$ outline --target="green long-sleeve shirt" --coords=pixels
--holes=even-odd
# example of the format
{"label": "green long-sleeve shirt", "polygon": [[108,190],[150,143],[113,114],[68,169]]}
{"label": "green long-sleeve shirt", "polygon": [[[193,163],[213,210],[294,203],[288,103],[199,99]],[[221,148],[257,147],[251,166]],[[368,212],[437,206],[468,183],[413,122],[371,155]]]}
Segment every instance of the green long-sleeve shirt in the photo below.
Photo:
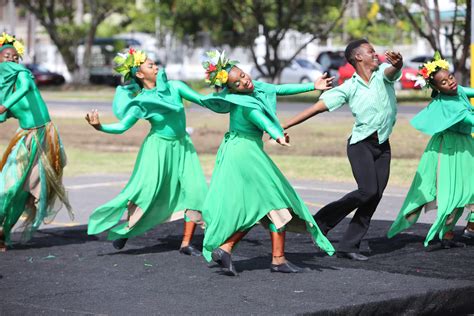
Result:
{"label": "green long-sleeve shirt", "polygon": [[2,103],[7,109],[9,116],[18,119],[21,129],[30,129],[42,126],[51,121],[46,104],[42,98],[31,73],[24,66],[9,62],[4,62],[0,64],[0,76],[2,83],[2,89],[1,93],[3,97]]}
{"label": "green long-sleeve shirt", "polygon": [[454,95],[440,94],[434,98],[426,108],[421,111],[411,120],[411,124],[417,129],[427,134],[432,135],[448,130],[463,134],[469,134],[474,133],[474,108],[469,101],[469,97],[474,97],[474,89],[466,87],[458,86],[458,93]]}
{"label": "green long-sleeve shirt", "polygon": [[283,137],[283,131],[276,115],[276,95],[291,95],[310,91],[314,90],[314,83],[300,84],[296,84],[274,85],[257,81],[253,81],[254,85],[254,91],[250,94],[239,94],[231,93],[227,90],[205,96],[202,100],[204,106],[209,107],[216,107],[220,104],[224,107],[230,104],[230,118],[229,131],[234,131],[243,134],[258,137],[262,137],[263,131],[267,132],[274,140]]}
{"label": "green long-sleeve shirt", "polygon": [[[132,127],[140,118],[144,118],[150,122],[152,131],[166,138],[179,138],[185,135],[186,122],[185,109],[182,102],[182,98],[200,105],[202,105],[200,98],[202,96],[190,88],[184,83],[180,81],[167,81],[166,83],[169,88],[165,93],[167,94],[166,104],[164,104],[160,95],[159,86],[163,82],[157,82],[157,87],[150,89],[143,89],[137,96],[133,98],[133,103],[139,106],[131,106],[118,123],[101,125],[101,131],[108,133],[117,134],[123,133]],[[150,109],[154,108],[152,115],[147,114],[143,114],[144,109]],[[125,87],[117,87],[117,93],[122,93]]]}

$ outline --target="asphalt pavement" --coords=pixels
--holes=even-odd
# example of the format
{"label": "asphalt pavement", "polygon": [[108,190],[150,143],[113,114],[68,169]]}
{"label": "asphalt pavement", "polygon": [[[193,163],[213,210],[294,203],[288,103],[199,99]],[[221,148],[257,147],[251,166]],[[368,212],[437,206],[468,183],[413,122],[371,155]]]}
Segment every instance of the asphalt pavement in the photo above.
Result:
{"label": "asphalt pavement", "polygon": [[[325,255],[314,246],[308,234],[287,233],[286,258],[305,269],[305,273],[290,275],[269,272],[271,246],[268,233],[257,225],[235,249],[234,262],[240,275],[234,278],[223,275],[215,264],[205,262],[202,257],[188,257],[178,253],[182,230],[182,221],[163,224],[139,237],[131,239],[123,250],[117,252],[103,234],[96,236],[87,236],[85,223],[91,210],[110,199],[120,191],[127,179],[127,175],[97,175],[69,178],[65,180],[77,215],[76,223],[69,222],[62,212],[50,226],[44,226],[27,244],[17,244],[6,253],[0,253],[0,315],[181,315],[186,314],[235,315],[304,314],[327,315],[465,315],[474,313],[474,276],[472,272],[474,249],[474,241],[464,240],[469,247],[442,250],[436,242],[427,248],[423,248],[423,240],[430,224],[419,224],[392,239],[387,239],[385,235],[406,192],[406,188],[389,187],[361,248],[371,259],[366,262],[357,262]],[[292,181],[313,212],[323,205],[353,188],[353,184],[310,181]],[[346,219],[327,236],[336,247],[348,222]],[[202,244],[202,230],[198,229],[192,242],[199,248]],[[432,214],[422,214],[422,220],[430,223]],[[457,226],[456,238],[461,240],[462,226]]]}

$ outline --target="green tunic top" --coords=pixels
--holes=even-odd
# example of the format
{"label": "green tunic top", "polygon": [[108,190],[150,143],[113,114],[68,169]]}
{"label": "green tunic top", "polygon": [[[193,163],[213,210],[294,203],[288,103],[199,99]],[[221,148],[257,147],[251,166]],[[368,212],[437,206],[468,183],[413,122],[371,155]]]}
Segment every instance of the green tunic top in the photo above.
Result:
{"label": "green tunic top", "polygon": [[466,87],[458,86],[458,93],[455,95],[440,94],[432,100],[428,106],[419,113],[411,120],[411,124],[417,129],[427,134],[432,135],[448,130],[463,134],[470,134],[474,132],[474,108],[470,103],[468,98],[474,96],[474,89]]}
{"label": "green tunic top", "polygon": [[166,74],[162,68],[157,75],[156,87],[152,89],[143,89],[139,92],[139,87],[135,84],[117,87],[113,103],[113,110],[115,114],[120,120],[118,123],[101,125],[101,131],[114,134],[120,134],[131,128],[139,119],[144,119],[149,121],[152,127],[151,131],[164,138],[171,139],[178,139],[182,137],[186,134],[186,119],[184,106],[182,102],[182,98],[201,105],[200,95],[194,91],[181,81],[167,81]]}
{"label": "green tunic top", "polygon": [[314,83],[300,84],[293,84],[275,85],[257,81],[253,81],[254,87],[254,91],[250,94],[235,94],[230,92],[226,89],[221,92],[208,95],[202,98],[202,102],[205,106],[214,110],[218,109],[220,113],[230,112],[230,122],[229,131],[234,131],[243,134],[251,136],[261,137],[264,131],[268,133],[274,140],[283,136],[283,130],[276,115],[277,95],[289,95],[312,91],[314,90]]}
{"label": "green tunic top", "polygon": [[51,121],[50,117],[45,103],[42,98],[36,85],[34,82],[34,78],[31,72],[23,66],[12,62],[4,62],[0,64],[0,86],[1,104],[5,106],[8,111],[3,114],[0,118],[0,122],[10,117],[17,118],[22,129],[30,129],[42,126]]}

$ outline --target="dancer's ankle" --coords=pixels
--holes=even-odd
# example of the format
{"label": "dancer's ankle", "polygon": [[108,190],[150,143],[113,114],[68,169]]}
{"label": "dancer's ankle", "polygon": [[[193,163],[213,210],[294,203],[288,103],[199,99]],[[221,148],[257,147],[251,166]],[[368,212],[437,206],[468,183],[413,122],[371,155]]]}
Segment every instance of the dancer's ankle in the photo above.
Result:
{"label": "dancer's ankle", "polygon": [[452,240],[454,237],[454,233],[453,231],[449,231],[445,233],[443,237],[444,240]]}
{"label": "dancer's ankle", "polygon": [[231,245],[227,244],[224,244],[219,247],[220,248],[225,251],[225,252],[230,253],[232,252],[232,248]]}
{"label": "dancer's ankle", "polygon": [[287,261],[284,255],[280,256],[272,256],[272,264],[277,265],[283,264]]}

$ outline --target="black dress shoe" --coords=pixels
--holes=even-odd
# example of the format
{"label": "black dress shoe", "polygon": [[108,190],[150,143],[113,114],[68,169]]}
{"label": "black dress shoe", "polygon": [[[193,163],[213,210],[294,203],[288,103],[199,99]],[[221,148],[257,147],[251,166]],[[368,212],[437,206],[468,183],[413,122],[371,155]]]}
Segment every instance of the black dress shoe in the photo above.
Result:
{"label": "black dress shoe", "polygon": [[220,248],[217,248],[212,252],[211,257],[212,255],[212,260],[221,266],[226,275],[233,276],[237,276],[238,274],[232,262],[231,255],[231,254],[227,252]]}
{"label": "black dress shoe", "polygon": [[441,242],[441,248],[445,249],[456,248],[462,248],[466,247],[466,245],[465,243],[457,242],[452,240],[442,239]]}
{"label": "black dress shoe", "polygon": [[367,261],[369,258],[361,254],[353,252],[337,252],[336,255],[339,258],[344,258],[359,261]]}
{"label": "black dress shoe", "polygon": [[201,252],[195,248],[191,245],[187,245],[189,246],[181,247],[179,250],[180,253],[183,254],[191,256],[201,256]]}
{"label": "black dress shoe", "polygon": [[303,269],[295,265],[288,261],[285,262],[285,263],[277,265],[273,264],[271,264],[270,269],[271,272],[290,273],[298,273],[303,272]]}
{"label": "black dress shoe", "polygon": [[123,249],[125,245],[128,240],[128,238],[119,238],[121,239],[117,239],[113,241],[113,247],[118,250]]}
{"label": "black dress shoe", "polygon": [[462,237],[469,239],[474,239],[474,231],[470,230],[469,228],[465,228],[463,232],[463,233]]}

